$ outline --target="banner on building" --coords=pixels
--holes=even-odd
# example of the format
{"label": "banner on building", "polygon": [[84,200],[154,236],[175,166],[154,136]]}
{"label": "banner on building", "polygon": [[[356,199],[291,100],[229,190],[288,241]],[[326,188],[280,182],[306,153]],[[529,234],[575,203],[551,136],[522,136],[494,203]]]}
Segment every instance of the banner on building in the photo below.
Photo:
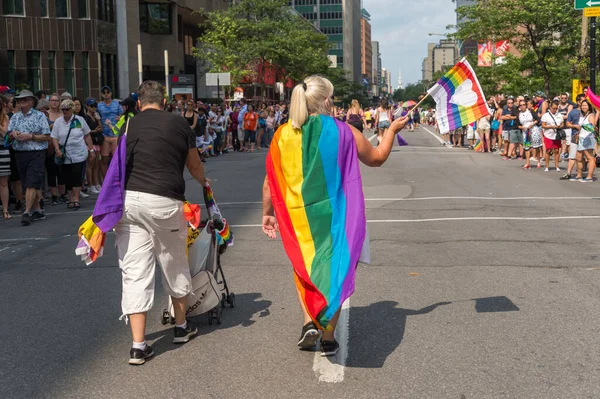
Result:
{"label": "banner on building", "polygon": [[489,41],[478,44],[478,66],[486,66],[488,67],[492,65],[492,59],[494,59],[495,64],[501,64],[505,62],[505,58],[509,48],[510,44],[508,40],[504,40],[495,42]]}

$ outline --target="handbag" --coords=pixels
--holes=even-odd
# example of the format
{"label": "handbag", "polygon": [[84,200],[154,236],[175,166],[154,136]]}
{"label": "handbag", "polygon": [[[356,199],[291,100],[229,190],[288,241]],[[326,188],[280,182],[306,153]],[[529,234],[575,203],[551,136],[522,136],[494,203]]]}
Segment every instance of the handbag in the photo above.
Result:
{"label": "handbag", "polygon": [[[561,128],[557,128],[556,131],[556,139],[565,140],[566,140],[566,134],[565,130]],[[556,122],[554,118],[550,112],[547,113],[551,116],[556,126]]]}
{"label": "handbag", "polygon": [[60,152],[62,153],[62,157],[59,157],[55,154],[54,160],[56,165],[63,165],[66,158],[66,147],[71,131],[73,127],[73,123],[71,122],[65,142],[63,145],[59,145]]}
{"label": "handbag", "polygon": [[493,120],[491,123],[491,130],[496,131],[494,130],[498,130],[500,126],[500,122],[497,120]]}

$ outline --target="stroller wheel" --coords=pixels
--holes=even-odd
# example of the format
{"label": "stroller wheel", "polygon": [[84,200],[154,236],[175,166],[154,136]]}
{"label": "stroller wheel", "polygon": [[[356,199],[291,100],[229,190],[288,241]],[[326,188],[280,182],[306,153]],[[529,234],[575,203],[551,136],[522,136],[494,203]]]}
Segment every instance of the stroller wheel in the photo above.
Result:
{"label": "stroller wheel", "polygon": [[215,314],[217,325],[221,325],[222,323],[222,307],[217,306],[215,310]]}
{"label": "stroller wheel", "polygon": [[162,315],[161,319],[161,323],[162,325],[166,325],[169,321],[170,317],[169,313],[167,309],[164,309]]}
{"label": "stroller wheel", "polygon": [[235,306],[235,295],[232,291],[228,296],[227,298],[227,302],[230,306],[232,308],[236,307]]}
{"label": "stroller wheel", "polygon": [[221,307],[224,308],[226,307],[227,301],[227,297],[225,293],[222,293],[221,302]]}

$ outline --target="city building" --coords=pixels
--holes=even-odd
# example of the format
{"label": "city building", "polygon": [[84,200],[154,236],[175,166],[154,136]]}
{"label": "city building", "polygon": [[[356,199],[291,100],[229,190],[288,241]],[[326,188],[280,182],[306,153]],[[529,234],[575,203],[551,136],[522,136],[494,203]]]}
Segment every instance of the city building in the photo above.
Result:
{"label": "city building", "polygon": [[196,76],[202,72],[192,54],[193,41],[202,33],[198,25],[202,17],[193,12],[199,9],[211,10],[225,8],[229,0],[156,0],[152,1],[124,0],[56,0],[52,1],[16,0],[3,0],[0,4],[0,74],[0,83],[18,89],[28,87],[34,91],[42,89],[51,92],[68,91],[77,97],[99,96],[99,90],[104,85],[112,86],[115,97],[124,98],[139,85],[137,45],[142,44],[143,78],[165,81],[164,50],[169,52],[169,72],[173,74],[190,74]]}
{"label": "city building", "polygon": [[422,81],[429,81],[433,80],[433,73],[440,71],[446,67],[450,67],[460,60],[459,48],[453,40],[443,39],[436,43],[428,43],[427,57],[423,60],[422,73]]}
{"label": "city building", "polygon": [[328,36],[330,46],[329,55],[336,56],[336,67],[345,69],[348,73],[349,78],[357,82],[361,82],[361,9],[360,0],[290,0],[290,4],[306,19]]}
{"label": "city building", "polygon": [[[459,17],[458,12],[459,7],[472,6],[476,5],[477,0],[456,0],[456,24],[457,26],[467,21],[467,19],[463,17]],[[477,40],[467,39],[462,44],[460,48],[460,55],[463,56],[467,55],[472,52],[477,52]]]}
{"label": "city building", "polygon": [[404,88],[403,84],[402,77],[401,69],[399,69],[398,74],[398,84],[397,89],[402,89]]}
{"label": "city building", "polygon": [[361,46],[361,55],[362,65],[361,72],[363,81],[368,82],[368,86],[371,86],[373,79],[373,64],[372,59],[373,53],[372,49],[371,34],[370,16],[368,12],[363,8],[361,11],[362,18],[361,19],[361,29],[362,33]]}
{"label": "city building", "polygon": [[382,68],[381,72],[382,74],[382,78],[381,91],[382,95],[387,94],[393,94],[391,79],[391,72],[385,68]]}
{"label": "city building", "polygon": [[373,78],[372,91],[373,97],[378,97],[380,94],[380,90],[382,83],[382,63],[380,49],[378,41],[372,41],[372,56]]}

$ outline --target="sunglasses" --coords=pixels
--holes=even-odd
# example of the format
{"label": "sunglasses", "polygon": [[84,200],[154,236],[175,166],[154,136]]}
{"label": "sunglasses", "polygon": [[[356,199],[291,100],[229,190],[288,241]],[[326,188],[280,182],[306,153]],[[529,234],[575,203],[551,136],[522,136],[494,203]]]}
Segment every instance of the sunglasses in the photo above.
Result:
{"label": "sunglasses", "polygon": [[28,96],[27,98],[21,98],[16,101],[20,102],[25,102],[29,100]]}
{"label": "sunglasses", "polygon": [[103,91],[102,94],[109,94],[112,92],[108,91]]}

